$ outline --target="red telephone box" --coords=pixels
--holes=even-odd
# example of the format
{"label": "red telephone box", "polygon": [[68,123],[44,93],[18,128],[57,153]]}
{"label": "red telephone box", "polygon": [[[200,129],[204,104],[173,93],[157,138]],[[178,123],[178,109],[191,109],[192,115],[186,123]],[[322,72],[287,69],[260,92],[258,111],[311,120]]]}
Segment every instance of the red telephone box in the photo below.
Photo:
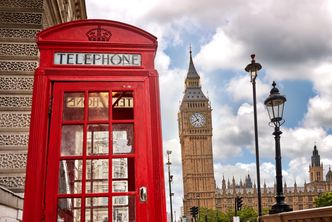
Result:
{"label": "red telephone box", "polygon": [[157,41],[155,37],[139,28],[118,22],[103,20],[82,20],[62,24],[46,29],[38,34],[37,41],[40,52],[40,65],[35,73],[26,183],[23,221],[28,222],[50,221],[67,222],[91,221],[99,222],[166,221],[165,194],[164,185],[159,97],[158,74],[154,67],[154,59],[157,47]]}

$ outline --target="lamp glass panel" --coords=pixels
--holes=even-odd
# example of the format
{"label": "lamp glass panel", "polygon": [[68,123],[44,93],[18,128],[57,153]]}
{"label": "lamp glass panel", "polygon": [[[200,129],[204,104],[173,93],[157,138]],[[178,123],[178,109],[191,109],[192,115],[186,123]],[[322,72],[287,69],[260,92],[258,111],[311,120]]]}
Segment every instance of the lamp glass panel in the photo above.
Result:
{"label": "lamp glass panel", "polygon": [[250,71],[251,79],[252,80],[257,77],[257,70],[255,69]]}
{"label": "lamp glass panel", "polygon": [[273,110],[273,118],[278,118],[279,116],[279,106],[277,106],[274,104],[273,108],[272,106]]}
{"label": "lamp glass panel", "polygon": [[273,111],[272,106],[266,106],[267,111],[269,116],[269,118],[271,121],[274,117],[273,116]]}
{"label": "lamp glass panel", "polygon": [[277,99],[272,101],[273,111],[274,109],[273,114],[274,116],[272,117],[277,118],[282,118],[283,112],[284,101],[280,99]]}
{"label": "lamp glass panel", "polygon": [[282,103],[278,106],[278,110],[279,114],[278,116],[282,119],[283,115],[284,105],[284,103]]}

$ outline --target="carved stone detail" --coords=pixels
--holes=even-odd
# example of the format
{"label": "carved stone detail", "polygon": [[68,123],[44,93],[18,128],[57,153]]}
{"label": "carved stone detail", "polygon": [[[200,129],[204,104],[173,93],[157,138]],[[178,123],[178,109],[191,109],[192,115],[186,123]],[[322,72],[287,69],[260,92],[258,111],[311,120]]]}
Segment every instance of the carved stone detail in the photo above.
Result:
{"label": "carved stone detail", "polygon": [[25,184],[25,176],[1,176],[0,179],[0,185],[6,187],[8,189],[23,189]]}
{"label": "carved stone detail", "polygon": [[27,1],[17,0],[1,0],[0,3],[0,7],[9,8],[25,8],[38,9],[42,9],[43,5],[43,1],[41,0],[36,0],[30,1],[32,0]]}
{"label": "carved stone detail", "polygon": [[27,146],[28,144],[29,136],[28,132],[24,132],[22,133],[0,133],[0,146]]}
{"label": "carved stone detail", "polygon": [[32,104],[32,96],[0,96],[0,109],[5,108],[9,108],[22,109],[31,108]]}
{"label": "carved stone detail", "polygon": [[0,44],[0,55],[9,56],[37,56],[38,54],[38,50],[36,44],[16,44],[12,43],[8,44],[4,43],[5,44]]}
{"label": "carved stone detail", "polygon": [[0,90],[7,91],[13,91],[17,90],[28,91],[32,91],[33,85],[33,78],[31,77],[20,77],[10,76],[12,77],[7,76],[3,76],[1,77],[0,78]]}
{"label": "carved stone detail", "polygon": [[40,30],[38,29],[16,29],[4,28],[0,28],[0,37],[3,38],[11,38],[28,39],[34,39],[36,35]]}
{"label": "carved stone detail", "polygon": [[0,13],[0,20],[2,23],[17,24],[26,24],[41,25],[42,19],[42,14],[40,13],[29,13],[17,12],[19,13],[13,12],[4,12]]}
{"label": "carved stone detail", "polygon": [[23,113],[4,112],[3,112],[1,113],[0,114],[0,128],[28,128],[30,124],[30,113],[25,112]]}
{"label": "carved stone detail", "polygon": [[0,168],[3,169],[23,169],[26,167],[27,157],[27,153],[1,153],[0,156]]}
{"label": "carved stone detail", "polygon": [[0,61],[0,71],[27,71],[34,72],[34,71],[37,67],[38,62],[32,62],[22,61],[24,62],[18,61]]}

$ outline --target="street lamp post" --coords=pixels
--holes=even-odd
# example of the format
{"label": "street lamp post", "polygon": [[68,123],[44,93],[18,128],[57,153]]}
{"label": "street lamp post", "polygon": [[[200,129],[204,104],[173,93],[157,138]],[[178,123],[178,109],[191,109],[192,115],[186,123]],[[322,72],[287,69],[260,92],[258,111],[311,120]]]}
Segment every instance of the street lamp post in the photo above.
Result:
{"label": "street lamp post", "polygon": [[171,218],[171,222],[173,222],[173,213],[172,204],[172,200],[173,192],[172,194],[171,184],[173,180],[173,175],[171,175],[170,168],[170,167],[172,163],[170,161],[170,154],[173,152],[169,150],[167,150],[168,162],[166,163],[168,166],[168,175],[169,189],[170,205]]}
{"label": "street lamp post", "polygon": [[273,135],[275,136],[275,150],[276,172],[276,194],[275,199],[276,197],[276,202],[268,213],[273,214],[284,212],[292,211],[289,205],[284,202],[285,197],[283,193],[282,178],[282,166],[281,162],[280,139],[280,135],[283,133],[280,131],[280,127],[285,121],[283,118],[284,105],[286,101],[286,97],[280,94],[278,88],[275,88],[276,84],[273,80],[272,88],[269,96],[264,102],[265,105],[268,112],[269,117],[271,121],[270,124],[274,129]]}
{"label": "street lamp post", "polygon": [[253,98],[254,118],[254,123],[255,139],[255,143],[256,163],[257,185],[258,203],[258,216],[262,216],[261,194],[260,177],[260,170],[259,155],[258,134],[257,119],[256,90],[256,79],[258,71],[263,67],[260,64],[255,62],[255,54],[252,54],[251,57],[252,59],[250,64],[249,64],[245,67],[245,71],[249,72],[250,74],[253,91]]}
{"label": "street lamp post", "polygon": [[200,217],[200,193],[196,193],[197,203],[198,207],[197,205],[198,209],[198,213],[197,217],[199,217],[197,219],[201,218]]}

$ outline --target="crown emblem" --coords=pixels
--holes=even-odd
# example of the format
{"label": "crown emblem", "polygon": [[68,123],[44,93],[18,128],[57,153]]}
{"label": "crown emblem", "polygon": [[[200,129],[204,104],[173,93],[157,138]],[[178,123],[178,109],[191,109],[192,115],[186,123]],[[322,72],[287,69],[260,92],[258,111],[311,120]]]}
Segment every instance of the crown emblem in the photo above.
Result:
{"label": "crown emblem", "polygon": [[89,30],[86,34],[90,42],[91,41],[109,41],[112,35],[111,32],[103,28],[100,27],[102,26],[98,26],[97,28]]}

